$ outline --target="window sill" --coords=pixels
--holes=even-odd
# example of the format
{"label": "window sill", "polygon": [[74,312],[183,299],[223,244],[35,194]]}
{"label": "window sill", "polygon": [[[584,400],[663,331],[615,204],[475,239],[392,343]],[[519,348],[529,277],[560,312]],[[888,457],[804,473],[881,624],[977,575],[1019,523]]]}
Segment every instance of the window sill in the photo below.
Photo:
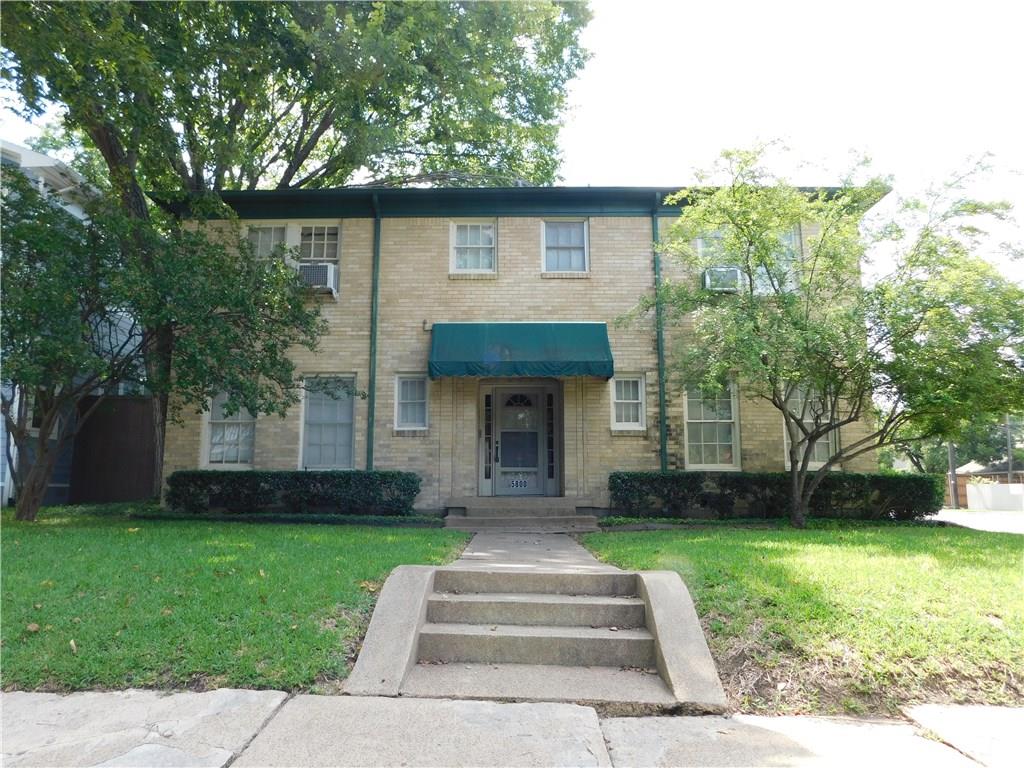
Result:
{"label": "window sill", "polygon": [[407,429],[393,429],[392,436],[400,438],[424,438],[429,436],[429,428],[409,428]]}
{"label": "window sill", "polygon": [[648,437],[648,430],[645,428],[614,428],[609,430],[612,436],[635,437]]}
{"label": "window sill", "polygon": [[214,464],[206,463],[200,468],[204,470],[229,471],[252,471],[254,468],[252,464]]}
{"label": "window sill", "polygon": [[447,275],[449,280],[498,280],[498,275],[496,272],[484,273],[469,273],[451,272]]}
{"label": "window sill", "polygon": [[687,471],[720,472],[738,472],[742,471],[740,466],[702,465],[685,465],[684,468]]}
{"label": "window sill", "polygon": [[541,272],[541,278],[546,279],[590,279],[590,272]]}

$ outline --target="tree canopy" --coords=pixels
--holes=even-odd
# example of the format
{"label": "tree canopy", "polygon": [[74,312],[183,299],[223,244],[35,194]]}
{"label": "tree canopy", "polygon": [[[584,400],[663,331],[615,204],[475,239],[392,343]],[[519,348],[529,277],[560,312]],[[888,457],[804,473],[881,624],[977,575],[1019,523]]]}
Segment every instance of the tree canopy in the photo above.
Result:
{"label": "tree canopy", "polygon": [[[105,197],[94,197],[88,206],[89,220],[80,220],[18,171],[5,170],[2,203],[2,284],[0,288],[0,354],[4,363],[3,418],[23,460],[15,467],[18,518],[33,520],[57,457],[102,399],[126,382],[162,395],[174,391],[173,405],[204,407],[209,398],[228,391],[230,408],[245,407],[255,413],[282,413],[299,399],[300,384],[287,351],[298,345],[313,348],[324,329],[317,306],[306,301],[306,288],[282,259],[256,259],[249,243],[230,227],[209,238],[203,229],[176,228],[161,234],[124,215],[119,206]],[[169,328],[175,351],[174,378],[155,376],[144,365],[164,328]],[[81,409],[86,398],[94,398],[87,409]]]}
{"label": "tree canopy", "polygon": [[577,40],[590,15],[585,3],[527,2],[444,2],[92,3],[12,2],[5,4],[2,43],[5,50],[4,75],[17,88],[30,115],[53,101],[64,106],[67,125],[84,128],[108,161],[119,156],[155,192],[338,186],[358,181],[394,181],[419,178],[478,185],[552,182],[558,170],[557,132],[568,83],[587,59]]}
{"label": "tree canopy", "polygon": [[[801,525],[811,496],[825,473],[862,454],[896,442],[957,433],[967,420],[1018,409],[1024,399],[1024,289],[1006,280],[976,253],[985,216],[1005,216],[1009,206],[963,198],[956,183],[943,186],[929,201],[906,200],[897,219],[862,230],[863,214],[890,190],[880,178],[818,190],[797,189],[761,166],[761,152],[725,152],[716,173],[725,178],[725,184],[681,191],[676,199],[686,203],[665,247],[680,260],[687,278],[666,282],[660,295],[669,320],[685,321],[683,339],[673,354],[673,369],[683,385],[711,387],[732,378],[748,396],[765,400],[781,412],[786,430],[794,504],[792,520]],[[869,247],[884,242],[891,261],[884,275],[870,281],[862,280],[861,263]],[[857,424],[863,428],[854,439],[836,440],[838,430]]]}

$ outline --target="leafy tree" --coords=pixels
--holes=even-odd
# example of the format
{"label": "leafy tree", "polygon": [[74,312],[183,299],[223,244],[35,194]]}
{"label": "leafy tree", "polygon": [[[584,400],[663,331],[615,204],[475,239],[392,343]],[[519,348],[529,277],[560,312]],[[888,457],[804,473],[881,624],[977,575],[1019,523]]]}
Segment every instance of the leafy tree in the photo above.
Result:
{"label": "leafy tree", "polygon": [[[882,222],[872,233],[860,231],[863,216],[889,189],[881,179],[812,192],[795,188],[762,168],[760,151],[726,152],[715,172],[726,177],[723,185],[681,191],[675,198],[686,204],[666,243],[667,250],[679,258],[688,277],[665,283],[661,296],[669,321],[686,321],[672,364],[679,379],[690,386],[717,387],[723,379],[734,378],[748,396],[766,401],[779,410],[784,419],[792,496],[791,521],[803,526],[811,495],[829,470],[860,455],[897,442],[955,435],[966,420],[1020,408],[1024,395],[1024,292],[975,254],[985,215],[1004,216],[1009,207],[961,198],[958,183],[950,182],[926,201],[907,201],[900,215],[906,222]],[[869,245],[883,244],[891,260],[890,272],[868,285],[861,284],[860,264]],[[740,278],[732,293],[706,290],[698,277],[706,270],[723,264],[738,267]],[[838,442],[838,430],[859,423],[866,424],[865,436]],[[809,466],[820,459],[824,466],[813,472]],[[651,309],[654,299],[647,299],[640,308]]]}
{"label": "leafy tree", "polygon": [[[58,457],[107,394],[123,383],[174,388],[176,407],[205,406],[208,398],[224,390],[231,393],[229,408],[247,407],[254,412],[282,413],[298,399],[299,383],[286,351],[295,345],[314,346],[323,329],[316,306],[305,306],[302,282],[282,259],[256,259],[247,241],[228,229],[208,238],[203,230],[174,229],[167,234],[144,228],[104,198],[92,200],[89,221],[78,220],[18,171],[5,171],[2,201],[2,285],[0,291],[0,353],[4,363],[1,414],[21,458],[14,471],[18,519],[34,520]],[[144,360],[158,340],[151,328],[172,327],[175,350],[175,381],[155,381],[146,374]],[[155,275],[141,253],[160,265]]]}
{"label": "leafy tree", "polygon": [[[985,420],[974,419],[968,423],[955,435],[950,438],[956,445],[958,464],[974,461],[980,464],[988,464],[1005,458],[1007,454],[1006,420],[1004,416],[995,415]],[[948,441],[940,437],[924,440],[895,442],[894,449],[898,454],[906,456],[919,471],[944,474],[948,472]],[[1024,468],[1024,447],[1021,447],[1023,433],[1021,417],[1011,417],[1011,432],[1014,444],[1018,446],[1014,450],[1014,466]]]}
{"label": "leafy tree", "polygon": [[[557,134],[568,82],[586,61],[577,39],[590,14],[585,3],[562,2],[284,2],[140,3],[116,1],[100,3],[7,2],[0,34],[4,78],[18,90],[28,117],[57,102],[70,136],[84,136],[103,158],[110,184],[125,214],[142,223],[134,244],[156,295],[163,279],[161,266],[141,232],[153,219],[147,194],[163,202],[205,196],[223,189],[319,187],[365,182],[392,184],[413,181],[459,184],[551,183],[558,167]],[[147,328],[154,338],[146,353],[147,381],[154,394],[156,457],[154,488],[159,487],[172,372],[183,337],[173,315],[164,314],[161,326]],[[229,270],[209,276],[218,283],[236,279]]]}

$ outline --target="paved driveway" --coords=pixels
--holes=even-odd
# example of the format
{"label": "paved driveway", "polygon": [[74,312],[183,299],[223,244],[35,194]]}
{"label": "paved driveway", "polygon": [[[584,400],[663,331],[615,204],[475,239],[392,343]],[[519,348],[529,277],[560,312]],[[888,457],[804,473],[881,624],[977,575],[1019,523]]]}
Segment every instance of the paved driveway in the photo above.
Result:
{"label": "paved driveway", "polygon": [[1009,511],[989,511],[955,510],[946,508],[942,510],[931,519],[944,521],[968,528],[985,531],[1024,534],[1024,513]]}

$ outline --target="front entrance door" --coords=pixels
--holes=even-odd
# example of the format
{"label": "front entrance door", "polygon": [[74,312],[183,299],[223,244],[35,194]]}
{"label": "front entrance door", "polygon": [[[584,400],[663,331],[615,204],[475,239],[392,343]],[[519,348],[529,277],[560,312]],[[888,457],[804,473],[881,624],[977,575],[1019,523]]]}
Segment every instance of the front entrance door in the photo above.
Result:
{"label": "front entrance door", "polygon": [[494,495],[539,495],[544,493],[545,415],[543,390],[538,388],[511,388],[495,387],[495,476]]}

